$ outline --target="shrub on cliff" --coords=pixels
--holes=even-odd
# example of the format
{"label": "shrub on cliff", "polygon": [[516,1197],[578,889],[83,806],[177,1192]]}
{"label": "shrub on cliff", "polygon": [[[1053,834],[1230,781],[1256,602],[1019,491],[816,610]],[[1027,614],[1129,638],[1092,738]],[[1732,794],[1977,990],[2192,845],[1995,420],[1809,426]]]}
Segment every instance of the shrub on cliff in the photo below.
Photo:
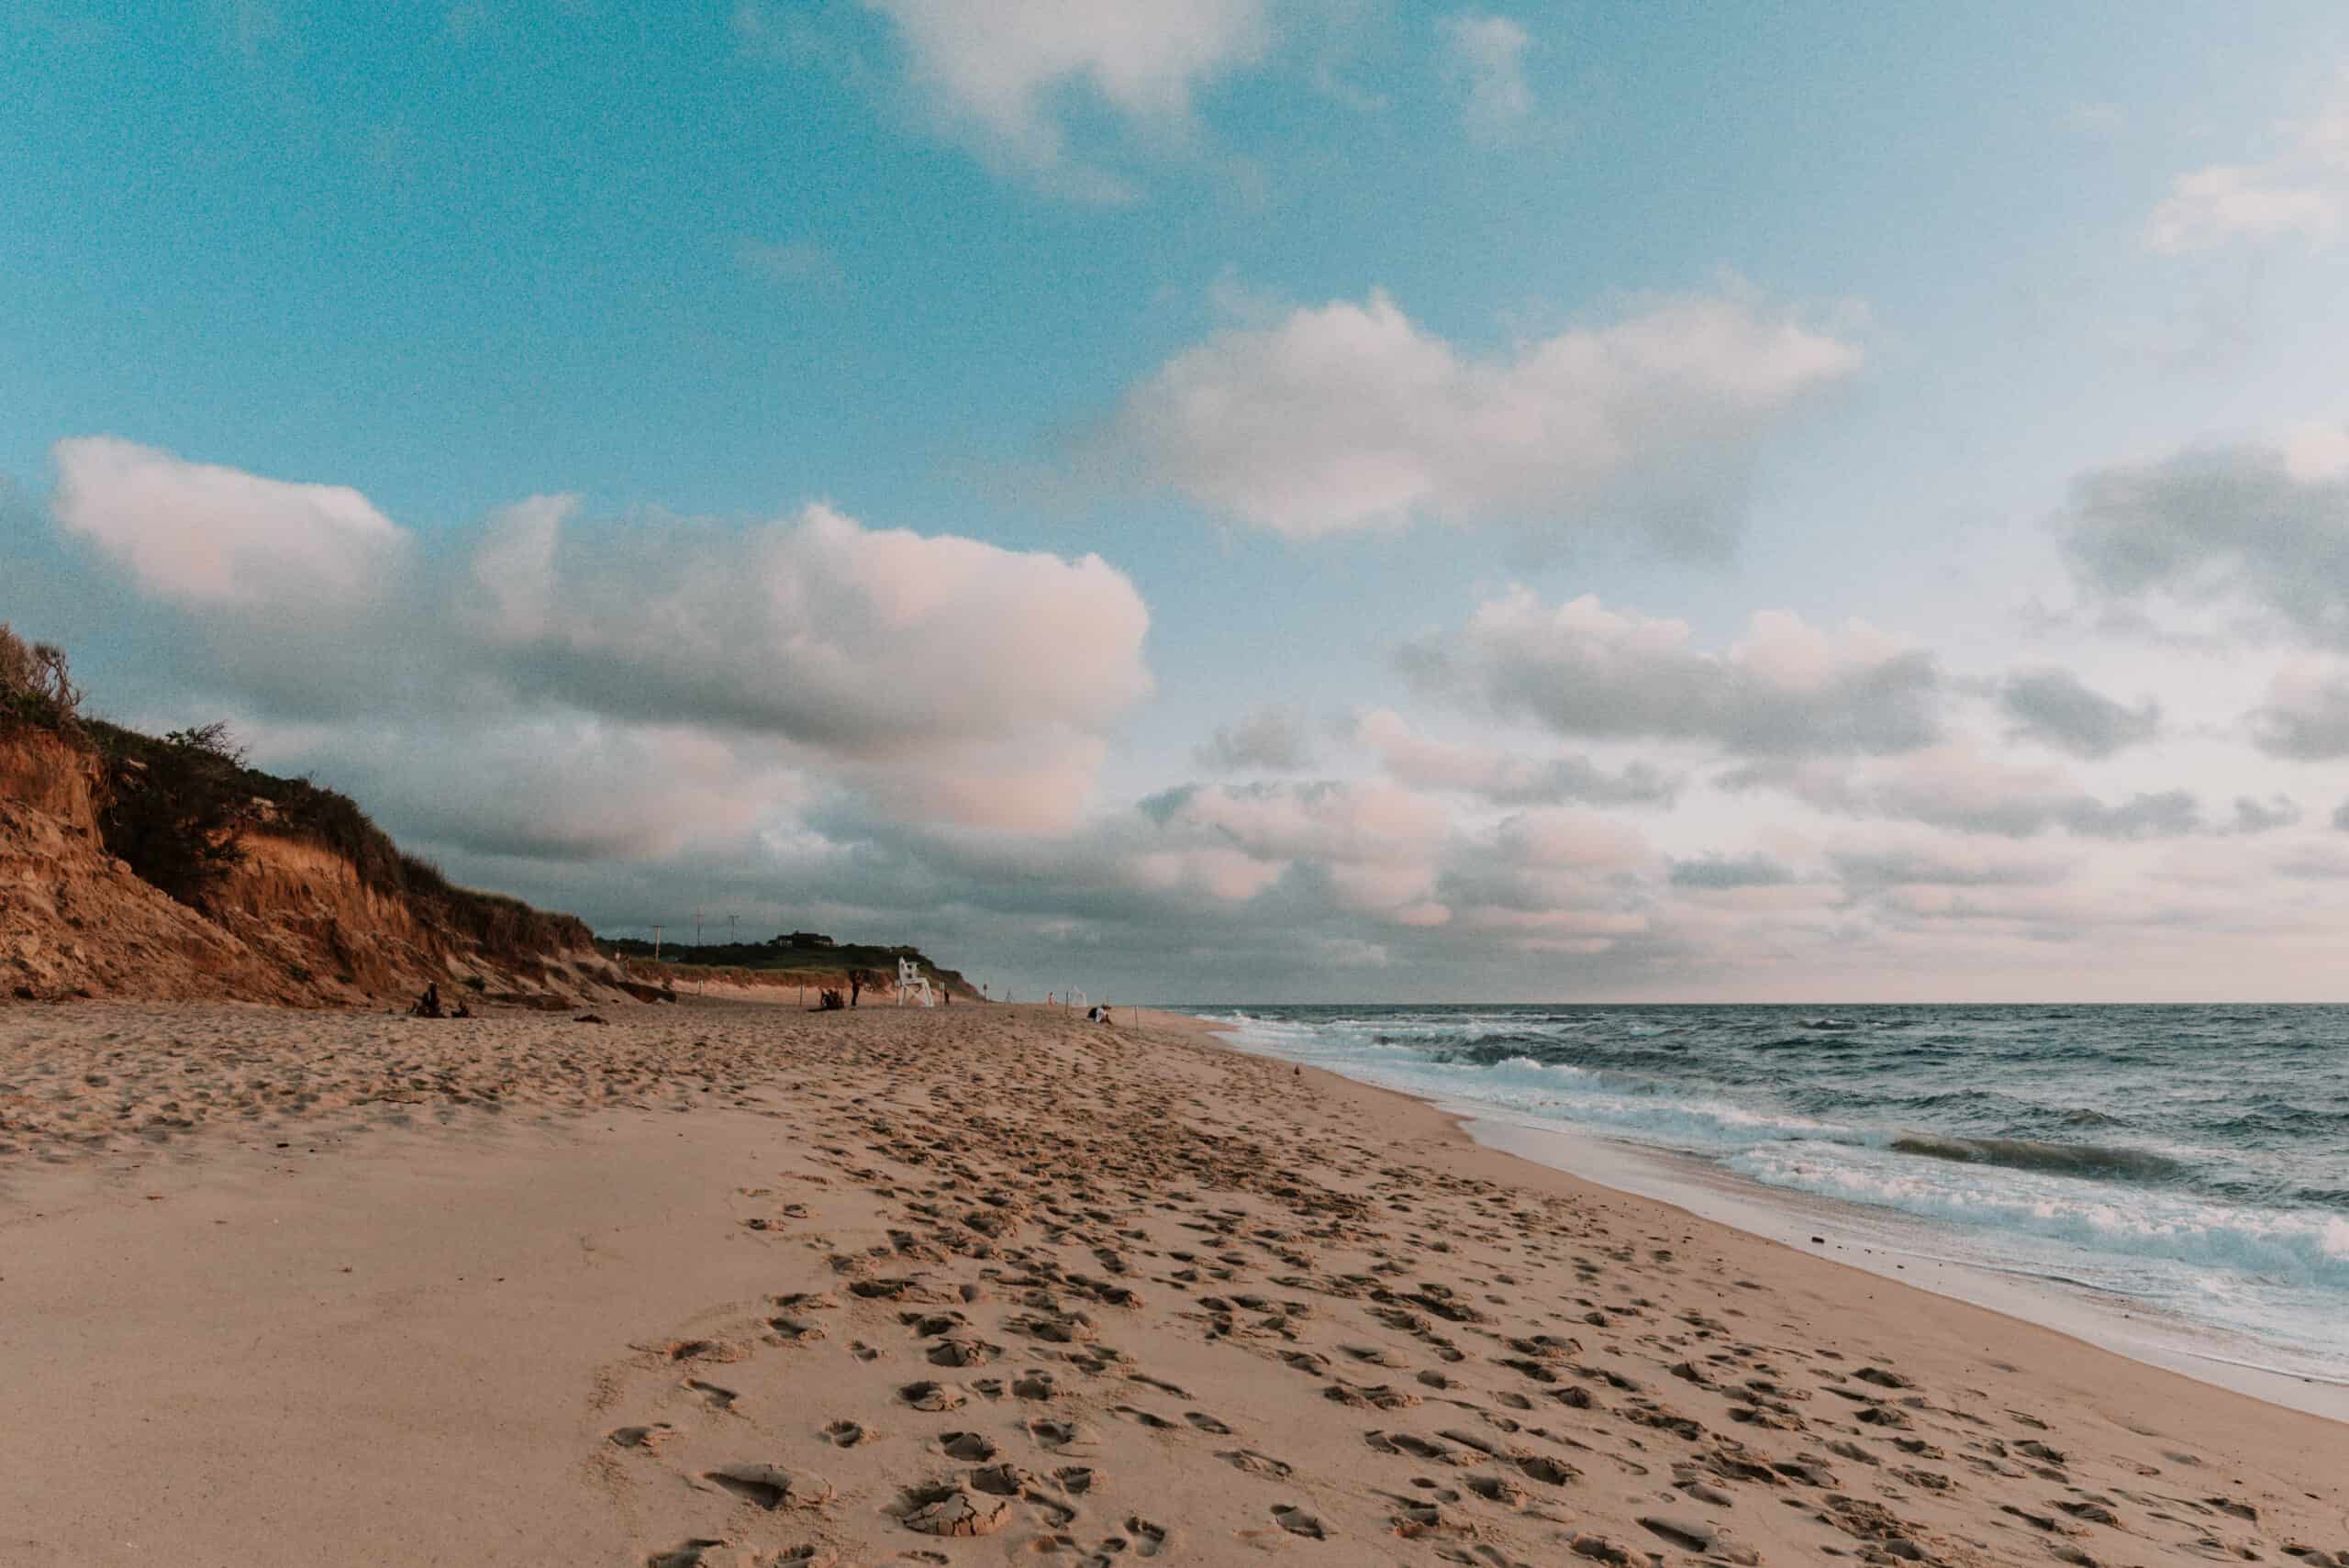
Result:
{"label": "shrub on cliff", "polygon": [[127,862],[140,878],[180,902],[198,908],[243,855],[238,837],[253,820],[253,796],[244,784],[243,751],[231,741],[225,724],[216,723],[152,739],[142,737],[134,753],[114,751],[107,802],[100,814],[100,830],[107,850]]}
{"label": "shrub on cliff", "polygon": [[52,730],[72,730],[76,725],[82,693],[72,683],[64,651],[52,644],[28,643],[4,622],[0,622],[0,730],[19,724]]}

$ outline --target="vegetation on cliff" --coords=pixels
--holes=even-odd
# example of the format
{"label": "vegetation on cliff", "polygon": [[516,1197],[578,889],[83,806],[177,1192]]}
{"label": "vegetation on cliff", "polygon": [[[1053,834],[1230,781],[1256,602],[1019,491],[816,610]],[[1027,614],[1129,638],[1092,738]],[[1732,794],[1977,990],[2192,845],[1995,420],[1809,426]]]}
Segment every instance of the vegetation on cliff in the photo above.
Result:
{"label": "vegetation on cliff", "polygon": [[[863,971],[882,984],[894,985],[900,958],[910,959],[938,985],[963,996],[978,997],[979,992],[960,972],[943,968],[915,947],[842,943],[819,933],[796,932],[759,942],[695,943],[662,941],[658,957],[664,967],[674,966],[683,980],[696,971],[740,972],[744,978],[787,984],[804,976],[807,984],[837,983],[852,971]],[[640,969],[654,957],[653,943],[634,939],[597,940],[597,949],[611,958],[628,958]]]}
{"label": "vegetation on cliff", "polygon": [[0,622],[0,733],[20,726],[63,733],[76,729],[82,695],[72,682],[63,651],[52,644],[26,642],[4,622]]}

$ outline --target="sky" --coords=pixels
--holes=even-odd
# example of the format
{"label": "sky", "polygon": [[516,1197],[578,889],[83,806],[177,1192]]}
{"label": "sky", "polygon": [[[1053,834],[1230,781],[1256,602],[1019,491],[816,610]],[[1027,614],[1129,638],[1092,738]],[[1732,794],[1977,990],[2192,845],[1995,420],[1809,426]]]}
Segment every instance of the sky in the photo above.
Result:
{"label": "sky", "polygon": [[607,935],[806,929],[923,947],[1001,995],[1073,987],[1128,1000],[2349,1000],[2349,14],[2335,5],[1411,5],[1399,0],[737,0],[636,6],[607,0],[197,0],[174,7],[0,1],[0,619],[68,647],[100,713],[153,729],[225,718],[259,765],[339,787],[457,879],[577,912]]}

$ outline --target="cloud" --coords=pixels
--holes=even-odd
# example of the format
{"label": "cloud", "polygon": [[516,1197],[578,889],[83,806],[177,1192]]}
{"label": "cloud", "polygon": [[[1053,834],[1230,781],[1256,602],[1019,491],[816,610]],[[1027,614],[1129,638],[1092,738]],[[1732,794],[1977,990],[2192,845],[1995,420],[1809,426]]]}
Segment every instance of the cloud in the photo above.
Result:
{"label": "cloud", "polygon": [[1487,14],[1464,12],[1440,18],[1436,24],[1447,58],[1448,74],[1465,85],[1464,117],[1471,129],[1489,140],[1504,138],[1531,114],[1534,100],[1523,69],[1523,58],[1531,40],[1523,28],[1510,19]]}
{"label": "cloud", "polygon": [[1531,758],[1495,748],[1448,743],[1417,734],[1400,714],[1381,707],[1360,714],[1355,720],[1353,740],[1376,754],[1388,775],[1414,788],[1461,791],[1499,806],[1563,805],[1670,806],[1678,794],[1679,781],[1651,763],[1635,761],[1618,770],[1609,770],[1584,755]]}
{"label": "cloud", "polygon": [[1984,756],[1971,742],[1954,741],[1852,769],[1832,762],[1775,758],[1733,770],[1715,782],[1729,789],[1780,788],[1822,812],[1920,823],[1966,833],[2024,839],[2059,828],[2079,838],[2128,840],[2177,837],[2204,830],[2198,801],[2187,791],[2137,792],[2113,803],[2087,793],[2059,769],[2008,762]]}
{"label": "cloud", "polygon": [[168,452],[107,436],[61,439],[51,451],[60,479],[52,511],[67,531],[88,540],[128,570],[143,592],[180,606],[250,610],[273,602],[314,601],[338,606],[368,596],[385,576],[398,571],[411,543],[405,532],[350,487],[266,479],[227,467],[188,462]]}
{"label": "cloud", "polygon": [[1675,888],[1700,891],[1718,891],[1788,885],[1798,881],[1794,872],[1775,859],[1759,851],[1735,856],[1716,854],[1672,862],[1668,881]]}
{"label": "cloud", "polygon": [[1376,914],[1404,925],[1441,924],[1450,912],[1431,899],[1440,851],[1449,830],[1449,819],[1438,803],[1409,791],[1376,783],[1329,782],[1306,784],[1211,785],[1186,791],[1166,816],[1166,827],[1205,831],[1260,862],[1308,862],[1328,883],[1338,904],[1346,909]]}
{"label": "cloud", "polygon": [[2143,239],[2151,250],[2175,255],[2210,250],[2234,242],[2259,243],[2294,238],[2317,250],[2337,239],[2349,208],[2349,77],[2340,95],[2313,119],[2283,127],[2289,144],[2278,157],[2261,163],[2212,165],[2180,174],[2148,220]]}
{"label": "cloud", "polygon": [[406,725],[361,723],[307,734],[262,731],[250,738],[279,761],[331,770],[334,784],[412,835],[478,854],[548,862],[642,862],[670,859],[699,847],[737,845],[768,820],[807,806],[816,792],[811,777],[784,762],[784,749],[679,725],[631,725],[562,713],[462,717],[433,735],[436,754],[464,758],[463,788],[452,789],[440,766],[417,766],[417,732]]}
{"label": "cloud", "polygon": [[1459,930],[1478,935],[1507,951],[1595,954],[1652,932],[1646,877],[1655,869],[1655,857],[1638,828],[1592,813],[1553,806],[1509,816],[1488,835],[1455,845],[1439,882],[1439,895]]}
{"label": "cloud", "polygon": [[2016,672],[2001,684],[1997,699],[2012,721],[2009,739],[2032,740],[2090,760],[2105,759],[2128,747],[2154,740],[2160,728],[2160,706],[2150,699],[2132,709],[2089,688],[2069,671],[2052,666]]}
{"label": "cloud", "polygon": [[1751,756],[1795,756],[1895,753],[1928,746],[1938,738],[1944,681],[1932,655],[1901,645],[1861,622],[1826,632],[1784,612],[1756,612],[1744,639],[1719,655],[1694,650],[1687,623],[1609,610],[1588,595],[1552,609],[1521,586],[1477,608],[1458,636],[1407,650],[1406,667],[1426,684],[1464,690],[1502,715],[1532,719],[1563,735],[1699,741]]}
{"label": "cloud", "polygon": [[2330,462],[2323,443],[2303,430],[2291,447],[2243,446],[2192,450],[2153,463],[2106,469],[2077,481],[2068,507],[2057,521],[2058,539],[2077,585],[2090,596],[2133,608],[2159,596],[2176,605],[2230,601],[2248,606],[2302,638],[2325,645],[2349,646],[2349,471]]}
{"label": "cloud", "polygon": [[437,749],[430,737],[451,725],[562,723],[572,751],[690,729],[724,747],[781,746],[789,764],[865,795],[879,809],[998,828],[1065,831],[1082,813],[1111,733],[1152,685],[1141,653],[1149,613],[1129,579],[1095,555],[1074,559],[863,525],[824,505],[748,527],[643,517],[625,528],[582,523],[573,497],[537,496],[496,512],[473,538],[451,534],[434,560],[352,489],[279,483],[106,439],[60,442],[57,520],[124,571],[140,593],[189,617],[187,679],[235,698],[257,719],[296,726],[402,726],[423,768]]}
{"label": "cloud", "polygon": [[1193,753],[1201,766],[1226,772],[1258,770],[1283,772],[1297,771],[1310,764],[1310,751],[1302,717],[1293,709],[1269,706],[1257,708],[1235,725],[1219,727],[1209,740]]}
{"label": "cloud", "polygon": [[2199,803],[2189,792],[2176,789],[2158,792],[2139,792],[2116,804],[2083,797],[2063,803],[2053,813],[2052,821],[2077,836],[2115,840],[2137,840],[2177,837],[2199,831],[2202,826]]}
{"label": "cloud", "polygon": [[1846,885],[1864,891],[1899,887],[2015,887],[2049,885],[2064,880],[2068,862],[2035,851],[1933,836],[1909,834],[1839,846],[1829,851],[1829,862]]}
{"label": "cloud", "polygon": [[1134,188],[1121,177],[1071,155],[1062,110],[1068,98],[1081,95],[1125,121],[1169,138],[1186,135],[1196,90],[1260,59],[1273,39],[1265,0],[1198,0],[1171,6],[1146,0],[1003,0],[980,7],[952,0],[865,0],[891,21],[908,55],[912,78],[947,128],[986,161],[1025,174],[1057,193],[1105,202],[1131,199]]}
{"label": "cloud", "polygon": [[1734,297],[1661,299],[1609,326],[1569,330],[1484,357],[1465,352],[1412,322],[1387,295],[1375,292],[1364,303],[1340,300],[1267,324],[1235,324],[1175,356],[1129,394],[1109,435],[1110,448],[1152,478],[1222,515],[1298,539],[1428,519],[1458,526],[1507,519],[1563,528],[1628,525],[1677,549],[1718,546],[1760,435],[1809,395],[1855,372],[1859,348]]}
{"label": "cloud", "polygon": [[1095,555],[1071,562],[952,537],[870,528],[820,503],[794,517],[736,530],[682,522],[561,538],[529,578],[539,599],[525,629],[509,621],[485,638],[523,681],[593,710],[642,717],[685,715],[870,757],[1063,727],[1097,735],[1151,688],[1139,651],[1149,617],[1130,582]]}
{"label": "cloud", "polygon": [[2250,725],[2254,746],[2268,755],[2298,762],[2332,761],[2349,755],[2349,674],[2332,663],[2299,660],[2278,672],[2270,684],[2267,702],[2251,715]]}
{"label": "cloud", "polygon": [[2250,796],[2239,796],[2234,800],[2232,831],[2241,835],[2254,835],[2296,826],[2303,816],[2298,803],[2279,794],[2264,802]]}
{"label": "cloud", "polygon": [[2304,423],[2288,431],[2280,445],[2286,472],[2294,479],[2311,484],[2349,476],[2349,427],[2318,422]]}
{"label": "cloud", "polygon": [[2155,250],[2173,255],[2210,249],[2233,240],[2255,241],[2297,236],[2317,248],[2329,244],[2341,228],[2343,208],[2337,192],[2285,165],[2243,166],[2217,165],[2178,175],[2168,196],[2156,207],[2147,226],[2146,241]]}

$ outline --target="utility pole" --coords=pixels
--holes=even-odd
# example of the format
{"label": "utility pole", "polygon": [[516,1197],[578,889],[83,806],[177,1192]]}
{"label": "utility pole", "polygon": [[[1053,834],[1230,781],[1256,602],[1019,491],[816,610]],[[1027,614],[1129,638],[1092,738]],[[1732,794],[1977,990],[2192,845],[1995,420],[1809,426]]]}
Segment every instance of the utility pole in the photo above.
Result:
{"label": "utility pole", "polygon": [[653,956],[656,963],[660,959],[662,934],[663,929],[662,925],[656,923],[652,927],[655,951]]}
{"label": "utility pole", "polygon": [[737,935],[737,916],[729,912],[727,917],[729,930],[729,946],[735,945],[738,940]]}

